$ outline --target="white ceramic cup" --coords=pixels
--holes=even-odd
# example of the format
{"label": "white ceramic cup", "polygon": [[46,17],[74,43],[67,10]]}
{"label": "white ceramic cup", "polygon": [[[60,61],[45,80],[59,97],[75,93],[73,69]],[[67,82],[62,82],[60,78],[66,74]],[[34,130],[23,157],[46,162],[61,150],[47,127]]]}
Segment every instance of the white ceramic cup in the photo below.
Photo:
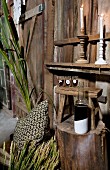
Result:
{"label": "white ceramic cup", "polygon": [[76,133],[79,134],[84,134],[88,132],[88,118],[85,119],[76,121],[74,121],[74,128]]}

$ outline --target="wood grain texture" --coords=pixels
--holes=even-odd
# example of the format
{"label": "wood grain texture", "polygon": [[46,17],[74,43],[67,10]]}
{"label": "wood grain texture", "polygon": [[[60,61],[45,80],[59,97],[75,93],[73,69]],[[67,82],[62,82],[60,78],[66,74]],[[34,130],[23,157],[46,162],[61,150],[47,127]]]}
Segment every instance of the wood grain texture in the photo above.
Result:
{"label": "wood grain texture", "polygon": [[[73,37],[73,38],[64,39],[62,40],[56,41],[53,43],[57,46],[71,45],[75,45],[80,43],[80,41],[77,37]],[[99,34],[95,34],[91,35],[88,35],[88,42],[92,44],[97,44],[95,43],[99,42]],[[109,32],[105,34],[105,38],[104,39],[105,41],[109,41],[110,39],[110,33]]]}
{"label": "wood grain texture", "polygon": [[[92,5],[91,18],[91,34],[95,35],[96,33],[97,35],[98,25],[98,1],[96,0],[92,1],[91,0]],[[97,45],[91,44],[89,54],[89,59],[90,63],[94,63],[96,61],[97,49]]]}
{"label": "wood grain texture", "polygon": [[[69,95],[78,96],[78,87],[58,87],[57,85],[57,89],[56,87],[55,92],[61,94],[65,95]],[[102,92],[103,90],[99,88],[85,87],[84,90],[85,94],[86,92],[88,96],[92,98],[97,98],[101,96],[102,94]],[[83,88],[80,88],[81,91],[83,91]]]}
{"label": "wood grain texture", "polygon": [[[106,77],[108,74],[108,79],[110,75],[110,64],[104,65],[97,65],[90,63],[92,64],[85,64],[81,65],[83,64],[71,63],[61,63],[55,62],[57,63],[45,63],[47,69],[52,73],[56,75],[65,76],[63,75],[69,76],[67,75],[72,75],[76,74],[78,76],[80,74],[81,74],[83,78],[85,72],[86,76],[86,79],[90,80],[92,77],[93,79],[92,75],[100,75],[101,77],[101,74],[104,78],[104,74]],[[89,74],[88,78],[87,75],[87,74]],[[90,75],[91,73],[91,77]]]}
{"label": "wood grain texture", "polygon": [[60,151],[61,165],[62,170],[102,170],[107,170],[104,158],[102,154],[101,141],[101,137],[100,135],[96,135],[96,133],[94,132],[89,133],[89,132],[83,135],[79,135],[75,133],[74,134],[72,118],[69,122],[69,120],[57,125],[57,132],[58,146]]}
{"label": "wood grain texture", "polygon": [[[33,84],[36,89],[37,93],[39,92],[39,87],[41,86],[42,88],[42,79],[41,75],[43,75],[42,70],[42,62],[43,46],[43,39],[41,38],[43,35],[42,19],[42,15],[39,15],[39,16],[36,21],[32,18],[32,19],[26,21],[24,25],[24,43],[25,49],[26,51],[26,46],[28,38],[29,31],[31,35],[29,36],[31,37],[29,43],[28,55],[27,60],[28,65],[30,72],[30,76],[32,80]],[[26,11],[27,9],[27,11],[33,8],[37,5],[38,5],[43,2],[40,0],[38,0],[37,3],[34,0],[32,3],[29,1],[27,1]],[[33,23],[34,25],[34,30],[33,27]],[[32,29],[32,33],[31,30],[31,28]]]}
{"label": "wood grain texture", "polygon": [[[73,6],[72,1],[68,0],[64,0],[63,3],[63,15],[64,19],[63,28],[63,38],[68,38],[73,37]],[[68,61],[72,62],[72,52],[73,46],[71,46],[67,45],[69,46],[64,46],[63,49],[63,58],[64,56],[63,60],[64,62],[68,62]]]}
{"label": "wood grain texture", "polygon": [[[46,46],[47,44],[45,59],[44,57],[44,62],[49,62],[53,61],[54,44],[54,31],[53,33],[54,25],[54,21],[55,11],[54,13],[55,7],[55,1],[53,0],[54,1],[50,0],[47,0],[46,2],[47,8],[48,6],[47,11],[47,19],[48,17],[47,24],[47,33]],[[49,73],[47,69],[44,70],[45,75],[44,80],[45,84],[44,85],[44,89],[49,96],[48,101],[49,99],[49,111],[50,125],[51,129],[53,126],[53,121],[54,117],[53,112],[53,106],[51,100],[52,99],[53,101],[53,75]],[[46,98],[47,98],[47,95],[43,96]]]}

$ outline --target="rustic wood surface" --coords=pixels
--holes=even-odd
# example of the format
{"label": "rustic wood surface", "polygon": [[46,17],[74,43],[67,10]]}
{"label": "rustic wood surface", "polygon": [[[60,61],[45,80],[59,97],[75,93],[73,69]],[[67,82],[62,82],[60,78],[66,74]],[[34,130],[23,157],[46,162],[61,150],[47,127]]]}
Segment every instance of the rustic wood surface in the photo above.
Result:
{"label": "rustic wood surface", "polygon": [[[90,34],[95,35],[97,34],[98,24],[97,20],[98,22],[98,0],[93,0],[95,1],[91,1],[91,18],[90,22],[91,20],[90,25]],[[94,41],[92,45],[92,43],[90,44],[89,55],[89,61],[90,63],[94,63],[96,60],[97,51],[97,47],[94,43]]]}
{"label": "rustic wood surface", "polygon": [[[101,120],[102,120],[102,113],[99,105],[98,102],[97,98],[101,96],[102,94],[102,89],[95,88],[90,87],[86,87],[84,88],[80,88],[80,95],[84,95],[85,92],[85,97],[87,98],[89,102],[88,103],[89,108],[90,108],[91,126],[91,130],[95,129],[96,128],[96,124],[95,122],[97,113],[99,113],[98,119]],[[59,94],[60,94],[59,109],[57,115],[57,122],[62,122],[64,118],[64,111],[66,103],[66,99],[68,95],[68,99],[70,96],[77,97],[78,97],[79,93],[79,91],[78,87],[59,87],[59,86],[55,88],[55,92]],[[74,113],[74,109],[72,109],[72,105],[74,108],[74,101],[71,97],[71,100],[69,100],[69,104],[70,108],[69,113],[67,116],[73,115]]]}
{"label": "rustic wood surface", "polygon": [[[41,88],[43,88],[43,80],[44,76],[43,65],[43,48],[44,50],[43,41],[43,24],[41,23],[45,22],[43,20],[42,14],[38,16],[38,19],[36,19],[37,17],[37,15],[33,16],[33,17],[28,19],[26,22],[20,23],[19,27],[20,33],[20,42],[22,47],[24,47],[24,51],[28,65],[27,65],[29,69],[27,72],[29,80],[29,87],[30,91],[34,88],[38,95]],[[16,115],[19,117],[21,117],[27,114],[27,112],[24,104],[23,103],[21,107],[21,102],[19,98],[19,95],[17,95],[17,99],[15,103],[16,107]],[[29,1],[26,2],[26,11],[28,11],[32,9],[38,5],[42,3],[42,0],[38,0],[37,2],[36,0],[31,2]],[[32,104],[35,104],[37,97],[35,93],[33,93],[32,100],[35,102]],[[28,37],[30,31],[30,36],[28,40]],[[26,51],[26,46],[27,48],[27,54]],[[28,47],[27,45],[28,42]]]}
{"label": "rustic wood surface", "polygon": [[[27,45],[29,30],[30,32],[30,37],[28,46],[27,59],[26,57],[28,65],[30,71],[30,75],[34,86],[36,89],[37,93],[39,93],[39,87],[41,87],[43,86],[42,81],[42,77],[44,77],[44,73],[42,69],[43,61],[43,29],[44,29],[42,23],[43,23],[43,19],[42,14],[41,15],[32,17],[24,23],[24,28],[23,33],[24,41],[25,53],[26,51],[26,43]],[[42,0],[37,0],[39,1],[31,1],[33,2],[27,1],[26,10],[27,11],[31,10],[33,8],[42,3]],[[36,17],[37,17],[37,21],[36,18]]]}
{"label": "rustic wood surface", "polygon": [[74,132],[73,127],[73,119],[71,118],[64,122],[57,125],[57,132],[58,146],[60,151],[61,165],[62,170],[102,170],[106,170],[107,166],[105,162],[105,156],[103,155],[101,145],[103,144],[101,143],[102,139],[101,136],[96,134],[95,131],[91,131],[83,135],[79,135]]}
{"label": "rustic wood surface", "polygon": [[[48,6],[47,15],[48,20],[46,27],[47,25],[47,30],[46,35],[47,33],[46,42],[46,51],[45,55],[44,62],[49,62],[53,61],[53,57],[54,45],[54,39],[53,35],[54,23],[54,8],[55,4],[54,0],[53,1],[49,0],[46,1],[47,8]],[[45,76],[44,77],[44,89],[46,93],[45,96],[45,98],[48,98],[49,102],[49,110],[50,126],[52,129],[53,125],[53,106],[51,102],[52,99],[53,101],[53,75],[49,73],[50,72],[46,69],[44,69]],[[49,94],[49,99],[48,97]]]}
{"label": "rustic wood surface", "polygon": [[75,63],[71,63],[67,62],[69,63],[61,62],[54,62],[56,63],[52,62],[48,62],[50,63],[45,63],[48,67],[49,65],[54,67],[55,66],[60,67],[58,66],[65,67],[77,67],[82,68],[80,67],[84,68],[88,67],[86,68],[101,68],[99,69],[103,68],[101,69],[107,69],[105,68],[110,69],[110,64],[98,65],[97,65],[93,63],[87,64]]}
{"label": "rustic wood surface", "polygon": [[[55,92],[61,94],[69,95],[78,96],[78,87],[56,87]],[[87,91],[87,95],[92,98],[97,98],[101,96],[102,95],[102,91],[104,90],[97,88],[92,87],[94,88],[90,87],[86,87],[84,88],[80,88],[80,92],[82,90],[83,91],[84,89],[85,94]]]}
{"label": "rustic wood surface", "polygon": [[[110,64],[102,65],[96,65],[92,63],[90,64],[82,64],[84,65],[77,63],[63,63],[65,62],[61,63],[60,62],[58,63],[59,62],[53,63],[54,62],[50,63],[45,63],[47,69],[55,75],[60,75],[64,76],[65,74],[67,75],[71,74],[70,73],[74,75],[75,72],[77,76],[78,75],[84,73],[89,74],[87,73],[91,74],[102,75],[106,75],[110,76]],[[89,81],[91,77],[92,79],[92,76],[88,76],[90,77],[86,77]]]}
{"label": "rustic wood surface", "polygon": [[[64,0],[63,3],[63,15],[64,19],[63,26],[63,38],[68,38],[73,37],[74,33],[73,32],[73,16],[74,18],[73,13],[73,1],[68,0]],[[63,49],[63,61],[67,62],[70,61],[68,62],[73,62],[73,46],[69,45],[68,46],[64,46]]]}
{"label": "rustic wood surface", "polygon": [[[72,45],[72,44],[75,45],[81,42],[80,41],[77,37],[72,37],[74,38],[66,38],[62,40],[55,41],[54,44],[57,46]],[[92,35],[88,34],[88,42],[90,42],[92,44],[97,44],[95,43],[99,42],[99,34],[94,34]],[[109,41],[110,39],[110,33],[109,32],[105,34],[105,36],[104,40]]]}

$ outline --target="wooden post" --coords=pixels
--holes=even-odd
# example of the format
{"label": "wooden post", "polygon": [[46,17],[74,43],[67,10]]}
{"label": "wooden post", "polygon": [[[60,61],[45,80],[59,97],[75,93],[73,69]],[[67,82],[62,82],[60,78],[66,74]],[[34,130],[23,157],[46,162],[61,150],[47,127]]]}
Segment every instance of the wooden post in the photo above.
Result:
{"label": "wooden post", "polygon": [[[47,62],[52,62],[53,60],[54,43],[54,30],[53,32],[54,28],[54,4],[55,6],[54,2],[55,4],[54,0],[48,0],[47,3],[47,8],[48,6],[47,11],[48,9],[47,14],[47,19],[48,17],[47,26],[47,48],[46,57],[45,55],[44,63]],[[48,95],[49,95],[52,100],[53,98],[53,75],[49,73],[49,71],[45,69],[44,72],[44,83],[45,81],[44,88],[44,92],[45,90]],[[51,101],[49,101],[49,113],[50,123],[50,127],[53,128],[53,107],[51,103]],[[47,95],[43,96],[46,98],[47,98]]]}

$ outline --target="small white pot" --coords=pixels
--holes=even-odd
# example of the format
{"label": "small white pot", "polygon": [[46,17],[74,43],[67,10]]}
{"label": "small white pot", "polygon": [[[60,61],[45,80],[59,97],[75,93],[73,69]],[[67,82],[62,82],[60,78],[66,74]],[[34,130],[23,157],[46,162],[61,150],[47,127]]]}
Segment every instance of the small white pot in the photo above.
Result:
{"label": "small white pot", "polygon": [[85,119],[76,121],[74,121],[74,128],[76,133],[80,134],[84,134],[88,132],[88,118]]}

